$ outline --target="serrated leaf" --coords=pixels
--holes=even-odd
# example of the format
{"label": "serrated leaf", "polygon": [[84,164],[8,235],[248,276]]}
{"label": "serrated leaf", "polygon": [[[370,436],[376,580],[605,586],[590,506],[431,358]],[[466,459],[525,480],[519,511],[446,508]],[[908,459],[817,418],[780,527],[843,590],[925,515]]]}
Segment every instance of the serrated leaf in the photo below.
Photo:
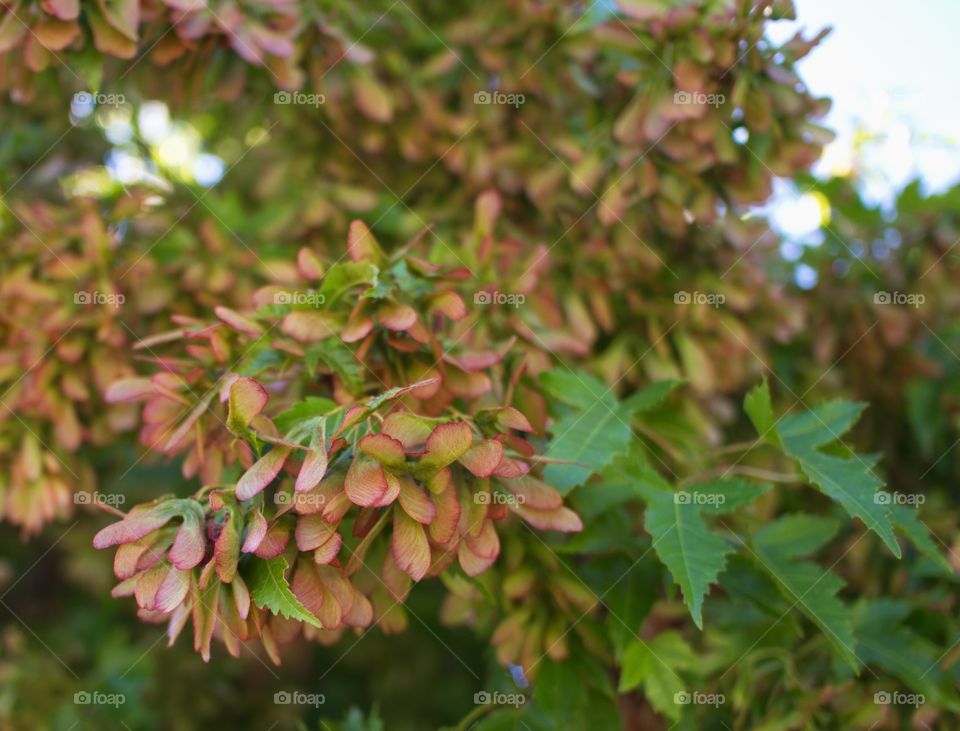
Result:
{"label": "serrated leaf", "polygon": [[759,435],[762,440],[775,446],[782,447],[773,410],[769,386],[765,378],[760,383],[748,393],[744,401],[744,408]]}
{"label": "serrated leaf", "polygon": [[895,526],[914,544],[921,554],[935,562],[940,567],[950,574],[956,573],[948,560],[938,548],[931,537],[932,533],[919,517],[918,509],[907,505],[896,504],[888,506]]}
{"label": "serrated leaf", "polygon": [[834,400],[798,414],[785,415],[778,423],[777,428],[785,453],[797,460],[803,473],[827,495],[840,504],[850,516],[861,520],[872,530],[877,533],[898,559],[902,554],[895,538],[888,507],[874,500],[875,493],[884,484],[873,472],[874,459],[849,452],[845,455],[829,454],[820,449],[835,442],[854,425],[864,408],[863,404]]}
{"label": "serrated leaf", "polygon": [[708,529],[702,514],[721,514],[730,512],[749,503],[768,489],[766,485],[757,486],[740,480],[716,481],[692,485],[676,492],[651,466],[634,459],[620,458],[604,475],[631,484],[635,494],[641,497],[647,504],[644,520],[645,529],[653,537],[653,547],[661,561],[670,571],[674,580],[680,587],[685,601],[697,626],[702,629],[702,600],[726,564],[726,558],[734,549],[727,541]]}
{"label": "serrated leaf", "polygon": [[314,344],[307,348],[304,356],[308,371],[313,373],[319,363],[323,363],[334,373],[338,376],[350,393],[355,394],[361,393],[363,388],[363,367],[349,347],[337,338],[332,338]]}
{"label": "serrated leaf", "polygon": [[643,492],[647,505],[644,520],[644,528],[653,538],[653,547],[660,559],[670,571],[675,581],[680,587],[686,604],[697,627],[702,629],[702,607],[704,597],[726,564],[726,558],[733,550],[728,542],[709,530],[702,516],[702,505],[692,502],[679,502],[677,493],[660,489],[650,489]]}
{"label": "serrated leaf", "polygon": [[630,423],[635,413],[654,406],[678,385],[680,381],[662,381],[640,390],[621,403],[609,388],[589,374],[573,374],[554,371],[543,375],[542,381],[546,390],[557,399],[573,408],[556,421],[552,429],[553,436],[545,456],[566,462],[549,464],[544,472],[545,479],[565,494],[588,479],[592,474],[599,472],[617,456],[626,453],[632,434]]}
{"label": "serrated leaf", "polygon": [[792,515],[769,524],[754,535],[754,550],[760,567],[772,577],[780,590],[798,609],[823,631],[837,655],[855,670],[859,670],[860,664],[854,649],[855,644],[850,613],[847,608],[836,596],[845,584],[839,577],[815,563],[799,559],[815,550],[832,537],[837,527],[836,522],[826,518],[806,515]]}
{"label": "serrated leaf", "polygon": [[679,721],[682,708],[673,702],[675,694],[685,690],[685,685],[678,671],[696,666],[697,658],[680,633],[674,630],[668,630],[658,634],[648,642],[635,638],[629,643],[624,653],[619,688],[621,693],[642,685],[645,695],[652,706],[662,714]]}
{"label": "serrated leaf", "polygon": [[247,583],[254,603],[261,608],[267,609],[273,613],[287,618],[301,621],[322,629],[320,621],[304,607],[292,592],[286,577],[288,566],[286,558],[281,555],[269,560],[256,560],[253,564]]}
{"label": "serrated leaf", "polygon": [[854,612],[854,628],[859,656],[864,662],[882,667],[899,678],[908,686],[939,706],[946,706],[955,712],[960,711],[960,703],[952,683],[938,665],[944,651],[939,646],[924,638],[904,623],[910,611],[909,605],[894,600],[860,601]]}
{"label": "serrated leaf", "polygon": [[812,554],[828,543],[836,534],[840,526],[836,520],[827,517],[807,515],[801,513],[783,516],[774,523],[775,527],[768,526],[758,532],[755,540],[762,541],[765,547],[791,557],[804,557]]}

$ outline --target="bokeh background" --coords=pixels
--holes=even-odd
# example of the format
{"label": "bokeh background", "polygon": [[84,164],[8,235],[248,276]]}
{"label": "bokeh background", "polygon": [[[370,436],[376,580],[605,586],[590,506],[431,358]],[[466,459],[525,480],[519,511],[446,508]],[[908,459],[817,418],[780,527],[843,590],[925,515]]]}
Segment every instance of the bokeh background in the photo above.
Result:
{"label": "bokeh background", "polygon": [[[960,147],[958,143],[960,46],[954,38],[960,7],[949,0],[880,4],[859,0],[797,0],[797,19],[769,23],[767,38],[776,47],[802,28],[809,37],[828,25],[832,31],[796,68],[812,95],[831,97],[833,105],[821,124],[837,132],[814,165],[779,166],[768,198],[746,203],[737,225],[773,227],[756,251],[765,257],[756,267],[777,289],[777,326],[763,322],[762,301],[745,306],[735,345],[719,324],[691,323],[710,346],[678,345],[677,365],[667,356],[649,375],[679,371],[694,383],[695,425],[701,434],[738,431],[731,410],[767,366],[778,374],[783,389],[868,401],[872,404],[857,441],[885,455],[885,474],[900,490],[926,494],[929,526],[955,567],[960,379],[960,334],[955,270],[960,252]],[[505,146],[494,164],[473,148],[450,170],[425,163],[402,171],[384,150],[395,144],[430,146],[405,118],[393,128],[378,106],[394,89],[372,90],[363,114],[344,108],[320,125],[276,124],[259,109],[270,104],[273,86],[259,78],[258,96],[210,95],[187,104],[162,101],[169,78],[156,73],[135,75],[141,95],[119,104],[98,104],[83,95],[53,98],[43,86],[33,104],[5,104],[0,113],[0,163],[5,198],[29,202],[91,196],[105,212],[126,188],[141,191],[150,213],[139,235],[157,239],[159,261],[190,260],[193,266],[172,284],[143,279],[163,307],[191,312],[252,291],[254,279],[285,271],[283,262],[303,242],[339,247],[329,234],[356,216],[377,221],[385,239],[402,242],[428,219],[443,233],[457,230],[445,208],[466,207],[486,181],[508,188],[524,184],[488,171],[510,168],[509,133],[492,121],[485,134]],[[437,581],[418,588],[409,599],[413,619],[403,634],[350,636],[330,648],[306,643],[288,649],[279,668],[251,649],[236,660],[219,651],[205,664],[184,638],[168,649],[164,627],[139,622],[131,601],[112,599],[112,555],[91,550],[92,537],[110,516],[85,509],[26,538],[18,525],[0,524],[0,729],[378,729],[380,716],[391,731],[452,727],[471,712],[473,694],[484,687],[513,685],[478,632],[438,621],[446,589]],[[178,465],[146,457],[132,439],[106,450],[84,444],[75,455],[97,475],[100,492],[126,496],[127,505],[149,500],[181,483]],[[710,281],[751,253],[752,228],[725,260],[702,255],[703,241],[685,249],[655,227],[640,230],[656,251],[676,254],[685,283]],[[889,583],[914,584],[912,598],[938,607],[931,633],[947,637],[956,628],[955,581],[927,567],[936,580],[896,575]],[[384,55],[393,71],[428,60],[431,42],[420,28],[417,42],[391,51],[391,27],[381,25],[364,43]],[[655,339],[631,317],[619,321],[623,332],[639,336],[618,352],[618,333],[601,338],[605,348],[598,370],[612,372]],[[924,307],[892,313],[873,306],[877,290],[924,293]],[[118,708],[76,705],[73,694],[93,687],[126,696]],[[279,691],[323,694],[325,702],[316,708],[276,705],[271,699]],[[893,575],[887,564],[862,556],[875,572],[851,593],[879,591]],[[425,3],[425,15],[451,28],[460,9]],[[344,153],[339,136],[355,117],[360,156]],[[373,26],[384,8],[357,8],[352,27]],[[572,242],[590,263],[603,261],[585,236]],[[795,718],[761,728],[828,728]],[[574,217],[560,204],[552,233],[555,237]],[[952,728],[948,712],[914,728]],[[8,215],[1,233],[10,241],[24,234]],[[509,21],[509,3],[491,11],[492,24]],[[478,49],[485,44],[465,31],[449,36]],[[659,721],[634,708],[635,728]],[[615,5],[592,2],[590,12],[609,12]],[[123,221],[111,223],[111,235],[126,235]],[[639,308],[655,322],[659,304]],[[578,267],[574,259],[560,264],[565,276]],[[656,295],[669,304],[671,281]],[[696,234],[716,241],[708,223]],[[933,645],[952,659],[956,648]],[[437,153],[459,140],[451,133]],[[771,333],[751,340],[750,328]],[[529,233],[521,222],[510,233]],[[387,192],[373,180],[390,180]],[[872,728],[862,716],[855,727]],[[539,149],[530,135],[522,144]]]}

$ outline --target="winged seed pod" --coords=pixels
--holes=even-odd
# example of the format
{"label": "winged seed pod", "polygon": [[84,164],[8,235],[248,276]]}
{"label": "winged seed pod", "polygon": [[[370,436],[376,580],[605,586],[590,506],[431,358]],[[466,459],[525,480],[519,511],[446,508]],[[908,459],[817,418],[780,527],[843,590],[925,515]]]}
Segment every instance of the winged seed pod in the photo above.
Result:
{"label": "winged seed pod", "polygon": [[137,425],[136,407],[128,403],[144,395],[145,382],[135,378],[137,350],[145,337],[168,327],[158,314],[176,295],[184,311],[195,305],[192,297],[168,285],[198,267],[204,268],[209,258],[200,253],[205,241],[198,241],[196,255],[166,268],[146,256],[152,240],[121,241],[118,224],[134,226],[145,194],[135,190],[118,197],[102,217],[97,202],[79,197],[59,206],[47,203],[13,204],[15,219],[4,239],[5,270],[0,281],[0,380],[5,408],[0,415],[0,463],[6,476],[0,488],[0,518],[35,534],[47,521],[68,516],[76,504],[90,503],[96,487],[91,469],[74,455],[82,446],[109,446]]}
{"label": "winged seed pod", "polygon": [[[304,289],[270,285],[256,293],[252,310],[216,307],[214,323],[180,317],[182,358],[157,357],[160,373],[115,382],[107,396],[117,402],[143,402],[142,443],[162,453],[181,456],[185,478],[199,474],[205,486],[192,498],[139,508],[95,537],[98,549],[118,545],[118,594],[133,594],[148,618],[169,621],[172,638],[192,619],[196,646],[207,658],[212,637],[220,638],[233,653],[239,641],[257,637],[276,661],[278,645],[301,636],[326,643],[348,628],[359,629],[384,619],[393,604],[404,601],[412,583],[445,573],[455,562],[466,575],[479,576],[498,560],[501,530],[520,519],[538,531],[581,531],[581,520],[531,466],[535,448],[523,437],[534,429],[522,411],[493,397],[503,391],[506,347],[465,350],[441,344],[466,312],[447,275],[402,251],[386,255],[363,223],[351,226],[348,250],[353,261],[326,267],[305,250],[297,258]],[[236,604],[235,584],[250,595],[250,610]],[[395,611],[386,629],[400,629]],[[168,525],[177,516],[183,521],[179,528]]]}
{"label": "winged seed pod", "polygon": [[146,52],[154,65],[165,66],[185,56],[196,62],[210,55],[219,46],[226,46],[244,62],[260,66],[270,66],[276,74],[286,73],[294,84],[295,74],[287,61],[293,54],[295,36],[301,29],[298,4],[292,1],[266,2],[259,0],[208,3],[179,0],[124,0],[112,3],[96,3],[83,7],[83,23],[80,0],[28,0],[5,7],[0,15],[0,55],[5,55],[9,65],[8,72],[13,79],[14,98],[21,103],[32,100],[35,90],[32,76],[58,66],[62,55],[80,53],[92,47],[98,58],[132,59]]}

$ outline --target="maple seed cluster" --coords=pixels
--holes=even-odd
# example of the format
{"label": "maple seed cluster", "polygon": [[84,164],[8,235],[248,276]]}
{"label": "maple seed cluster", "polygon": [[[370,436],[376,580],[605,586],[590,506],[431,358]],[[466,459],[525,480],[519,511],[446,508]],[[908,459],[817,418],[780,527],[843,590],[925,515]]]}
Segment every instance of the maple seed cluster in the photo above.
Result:
{"label": "maple seed cluster", "polygon": [[[242,642],[257,636],[278,663],[278,645],[301,634],[327,642],[346,629],[382,622],[389,629],[413,582],[441,574],[455,563],[469,577],[487,572],[501,552],[498,525],[518,519],[541,531],[581,531],[582,520],[564,504],[561,494],[535,474],[534,427],[520,409],[492,398],[503,351],[449,352],[429,365],[445,326],[466,316],[461,298],[449,288],[449,276],[401,252],[388,258],[364,224],[354,223],[347,243],[352,261],[328,268],[306,249],[297,257],[302,283],[317,285],[325,308],[294,298],[276,298],[277,285],[268,285],[254,295],[256,310],[246,313],[218,306],[214,323],[179,317],[179,339],[186,344],[187,359],[164,359],[156,376],[122,379],[111,386],[106,397],[114,403],[144,403],[141,442],[161,453],[183,456],[184,477],[200,476],[204,486],[192,499],[166,499],[138,507],[94,537],[96,548],[119,547],[115,556],[116,596],[133,595],[145,620],[168,621],[171,642],[192,619],[195,647],[206,659],[214,636],[236,655]],[[249,377],[246,362],[262,362],[266,352],[274,365]],[[403,288],[415,270],[423,281]],[[379,385],[381,393],[372,397],[360,394]],[[421,378],[403,384],[404,373]]]}

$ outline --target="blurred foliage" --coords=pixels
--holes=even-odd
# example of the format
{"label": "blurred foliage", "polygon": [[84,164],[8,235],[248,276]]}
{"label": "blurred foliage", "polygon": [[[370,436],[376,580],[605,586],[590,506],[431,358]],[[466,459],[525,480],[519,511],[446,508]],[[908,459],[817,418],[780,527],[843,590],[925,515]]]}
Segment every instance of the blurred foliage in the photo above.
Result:
{"label": "blurred foliage", "polygon": [[[958,472],[956,277],[960,188],[929,197],[914,183],[886,206],[865,203],[856,178],[814,179],[808,172],[832,134],[817,123],[830,102],[811,97],[794,67],[823,37],[770,44],[767,25],[794,13],[787,0],[627,0],[581,4],[519,0],[468,7],[429,0],[393,3],[27,0],[3,5],[0,23],[0,114],[0,389],[0,542],[0,728],[643,729],[957,728],[957,512],[952,487]],[[802,241],[782,241],[759,213],[778,177],[825,203],[821,230]],[[201,598],[205,586],[240,597],[242,582],[254,586],[249,615],[216,614]],[[421,447],[440,424],[471,433],[435,465]],[[293,491],[294,480],[322,453],[339,482]],[[115,571],[141,608],[106,597],[115,581],[107,554],[90,548],[99,529],[98,546],[121,544]],[[195,641],[160,646],[183,628],[189,607]],[[462,519],[441,530],[427,514],[451,515],[457,493]],[[278,450],[289,476],[256,469]],[[352,585],[351,555],[376,558]],[[819,275],[809,290],[794,283],[801,263]],[[172,504],[171,524],[149,523]]]}

